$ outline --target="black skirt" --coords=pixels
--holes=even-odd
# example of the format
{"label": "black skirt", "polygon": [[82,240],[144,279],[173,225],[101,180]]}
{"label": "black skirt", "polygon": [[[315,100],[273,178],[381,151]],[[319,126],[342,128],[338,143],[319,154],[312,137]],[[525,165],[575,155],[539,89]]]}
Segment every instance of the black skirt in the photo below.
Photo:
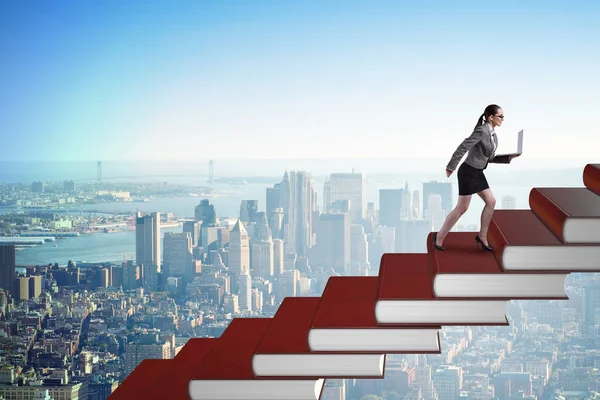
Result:
{"label": "black skirt", "polygon": [[457,173],[459,190],[459,195],[471,195],[482,191],[489,188],[489,185],[482,169],[478,169],[471,166],[464,162],[463,162],[459,168]]}

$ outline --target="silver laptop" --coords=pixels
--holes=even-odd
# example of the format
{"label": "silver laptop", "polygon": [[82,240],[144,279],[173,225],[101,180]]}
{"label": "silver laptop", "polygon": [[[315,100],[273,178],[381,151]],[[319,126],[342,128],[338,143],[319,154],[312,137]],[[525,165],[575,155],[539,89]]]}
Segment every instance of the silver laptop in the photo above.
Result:
{"label": "silver laptop", "polygon": [[495,156],[515,156],[520,155],[522,154],[523,144],[523,134],[524,130],[520,130],[518,133],[518,137],[517,152],[513,153],[501,154]]}

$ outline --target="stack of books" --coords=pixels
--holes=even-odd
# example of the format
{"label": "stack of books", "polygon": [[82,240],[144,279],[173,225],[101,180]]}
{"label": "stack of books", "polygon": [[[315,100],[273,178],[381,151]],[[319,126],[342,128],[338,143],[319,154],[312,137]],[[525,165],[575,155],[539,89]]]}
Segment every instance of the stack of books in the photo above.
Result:
{"label": "stack of books", "polygon": [[435,250],[431,233],[427,240],[428,252],[424,254],[386,254],[382,257],[378,277],[330,277],[321,297],[286,298],[273,318],[235,318],[220,338],[191,339],[173,360],[144,360],[108,399],[136,399],[214,400],[221,399],[319,399],[327,378],[384,378],[386,354],[395,353],[431,354],[440,353],[439,331],[442,326],[508,325],[504,307],[507,301],[519,299],[554,300],[567,299],[564,282],[570,272],[600,272],[600,164],[588,164],[583,171],[584,188],[533,188],[530,193],[530,210],[495,210],[488,236],[492,252],[477,249],[474,232],[451,232],[444,241],[445,251]]}

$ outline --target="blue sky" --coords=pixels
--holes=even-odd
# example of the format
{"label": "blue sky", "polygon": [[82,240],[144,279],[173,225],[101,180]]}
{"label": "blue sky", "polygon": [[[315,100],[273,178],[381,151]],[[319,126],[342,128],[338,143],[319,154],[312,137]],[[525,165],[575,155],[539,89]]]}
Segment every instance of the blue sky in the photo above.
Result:
{"label": "blue sky", "polygon": [[517,129],[525,128],[525,158],[567,158],[596,163],[600,140],[594,126],[600,107],[600,35],[598,2],[514,1],[492,2],[470,1],[172,1],[131,2],[106,1],[4,1],[0,3],[0,118],[4,160],[75,160],[273,158],[380,158],[434,157],[447,158],[468,134],[487,103],[502,105],[507,119],[500,131],[500,151],[515,148]]}

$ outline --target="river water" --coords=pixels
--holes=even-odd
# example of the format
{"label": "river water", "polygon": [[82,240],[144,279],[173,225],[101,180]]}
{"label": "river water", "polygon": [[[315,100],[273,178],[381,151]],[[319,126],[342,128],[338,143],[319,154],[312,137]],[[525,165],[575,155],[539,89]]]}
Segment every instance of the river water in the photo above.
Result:
{"label": "river water", "polygon": [[[104,261],[121,262],[125,259],[135,258],[135,230],[110,233],[97,233],[62,239],[35,247],[25,249],[17,252],[16,260],[18,265],[46,264],[57,262],[62,265],[71,260],[76,261],[99,262]],[[194,207],[200,203],[201,197],[171,197],[169,198],[154,198],[144,203],[124,203],[120,202],[99,204],[77,205],[75,209],[85,217],[90,210],[112,212],[151,212],[172,213],[178,218],[194,216]],[[225,194],[210,199],[220,217],[239,217],[240,200],[258,199],[260,209],[264,210],[266,203],[266,187],[273,185],[257,184],[250,184],[241,186],[230,186],[227,191],[220,191]],[[500,197],[507,195],[515,196],[517,208],[528,208],[528,196],[531,186],[515,186],[495,185],[493,189],[498,201],[497,208],[501,207]],[[459,223],[466,225],[478,225],[483,204],[481,200],[474,198],[469,209]],[[404,186],[404,182],[390,183],[371,183],[367,182],[367,201],[378,203],[379,188],[398,188]],[[423,180],[413,180],[408,182],[410,188],[421,189]],[[181,232],[182,227],[162,228],[161,232]],[[453,192],[455,205],[457,197],[457,187],[454,183]],[[315,184],[317,192],[322,193],[322,183]],[[319,195],[319,206],[322,207],[322,199]]]}

